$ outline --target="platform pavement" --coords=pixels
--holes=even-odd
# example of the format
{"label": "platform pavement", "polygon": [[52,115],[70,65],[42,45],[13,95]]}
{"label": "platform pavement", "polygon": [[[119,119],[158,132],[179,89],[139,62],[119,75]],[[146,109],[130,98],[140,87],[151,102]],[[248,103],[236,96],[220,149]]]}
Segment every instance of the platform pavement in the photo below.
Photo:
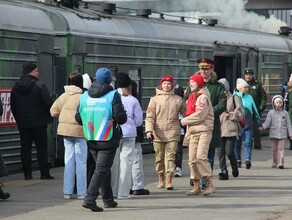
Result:
{"label": "platform pavement", "polygon": [[[0,201],[0,218],[10,220],[45,220],[49,219],[62,220],[104,219],[117,220],[154,220],[158,219],[163,220],[193,219],[216,220],[292,220],[292,151],[288,151],[288,140],[286,144],[285,170],[271,168],[271,150],[269,141],[265,136],[262,141],[263,145],[263,150],[253,150],[253,158],[251,170],[240,168],[240,176],[237,178],[230,177],[229,181],[218,181],[218,159],[215,165],[214,176],[214,183],[216,187],[216,193],[207,197],[201,196],[187,197],[185,193],[190,189],[188,176],[187,155],[187,149],[184,150],[183,177],[179,178],[174,178],[173,182],[175,189],[171,191],[156,188],[157,177],[154,170],[154,154],[148,154],[144,155],[145,180],[146,186],[152,193],[147,196],[134,196],[130,199],[124,200],[116,200],[119,204],[118,208],[108,209],[100,213],[95,213],[83,208],[81,200],[64,200],[62,194],[63,172],[63,168],[55,168],[50,172],[57,178],[54,180],[39,180],[39,171],[33,172],[33,181],[25,181],[22,174],[11,175],[2,179],[5,185],[5,189],[11,193],[11,198],[6,201]],[[101,200],[97,199],[98,205],[102,205]]]}

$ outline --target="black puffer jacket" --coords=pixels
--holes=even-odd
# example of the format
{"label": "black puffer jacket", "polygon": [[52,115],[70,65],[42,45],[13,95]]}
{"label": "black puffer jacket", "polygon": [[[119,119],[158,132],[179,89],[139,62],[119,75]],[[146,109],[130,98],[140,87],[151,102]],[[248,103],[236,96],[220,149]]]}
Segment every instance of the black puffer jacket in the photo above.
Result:
{"label": "black puffer jacket", "polygon": [[[88,141],[88,147],[94,149],[104,149],[108,148],[117,147],[119,146],[119,141],[122,135],[120,127],[117,125],[121,125],[127,122],[127,115],[125,111],[122,103],[120,93],[116,92],[113,99],[112,106],[112,117],[114,121],[113,126],[113,136],[111,140],[107,141]],[[88,95],[92,98],[98,98],[104,95],[113,90],[113,87],[107,84],[102,84],[100,83],[95,81],[89,89],[88,91]],[[79,107],[77,111],[75,118],[78,123],[82,124],[82,122],[79,111]]]}
{"label": "black puffer jacket", "polygon": [[13,115],[16,121],[19,128],[32,128],[46,125],[52,121],[50,114],[50,109],[53,103],[53,100],[50,94],[46,85],[35,77],[27,74],[25,74],[16,82],[12,89],[11,94],[11,98],[10,102]]}

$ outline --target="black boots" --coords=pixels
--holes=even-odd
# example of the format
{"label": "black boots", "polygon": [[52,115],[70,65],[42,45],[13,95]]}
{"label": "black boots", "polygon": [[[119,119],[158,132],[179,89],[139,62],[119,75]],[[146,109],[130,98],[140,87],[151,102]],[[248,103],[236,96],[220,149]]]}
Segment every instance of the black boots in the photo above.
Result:
{"label": "black boots", "polygon": [[228,180],[229,178],[228,171],[226,170],[222,170],[220,174],[219,172],[219,180]]}
{"label": "black boots", "polygon": [[3,184],[1,182],[0,184],[0,199],[3,199],[4,200],[9,198],[10,196],[11,195],[7,192],[5,193],[2,188]]}

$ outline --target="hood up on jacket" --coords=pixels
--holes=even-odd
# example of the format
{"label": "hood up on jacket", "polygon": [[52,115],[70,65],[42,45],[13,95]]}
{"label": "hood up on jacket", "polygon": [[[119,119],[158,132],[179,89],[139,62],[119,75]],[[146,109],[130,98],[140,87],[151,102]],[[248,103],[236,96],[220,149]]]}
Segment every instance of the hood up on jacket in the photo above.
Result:
{"label": "hood up on jacket", "polygon": [[108,84],[104,83],[100,83],[96,81],[91,85],[91,86],[88,91],[88,95],[93,98],[98,98],[104,95],[113,90],[114,90],[112,86]]}
{"label": "hood up on jacket", "polygon": [[20,80],[17,81],[14,88],[18,90],[19,92],[23,94],[27,94],[32,90],[33,86],[38,80],[36,77],[26,74],[25,74],[21,76]]}
{"label": "hood up on jacket", "polygon": [[276,109],[274,103],[275,99],[281,98],[279,99],[281,99],[283,104],[282,109],[282,110],[285,109],[285,103],[284,98],[280,95],[275,95],[272,99],[272,106],[275,111]]}

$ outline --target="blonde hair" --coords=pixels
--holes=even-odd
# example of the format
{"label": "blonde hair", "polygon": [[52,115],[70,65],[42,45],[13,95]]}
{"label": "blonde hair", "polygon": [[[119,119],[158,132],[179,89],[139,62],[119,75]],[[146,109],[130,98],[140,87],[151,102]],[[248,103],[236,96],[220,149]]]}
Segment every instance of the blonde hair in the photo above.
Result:
{"label": "blonde hair", "polygon": [[122,96],[127,96],[132,95],[132,92],[131,85],[127,86],[129,87],[121,88],[122,90]]}

